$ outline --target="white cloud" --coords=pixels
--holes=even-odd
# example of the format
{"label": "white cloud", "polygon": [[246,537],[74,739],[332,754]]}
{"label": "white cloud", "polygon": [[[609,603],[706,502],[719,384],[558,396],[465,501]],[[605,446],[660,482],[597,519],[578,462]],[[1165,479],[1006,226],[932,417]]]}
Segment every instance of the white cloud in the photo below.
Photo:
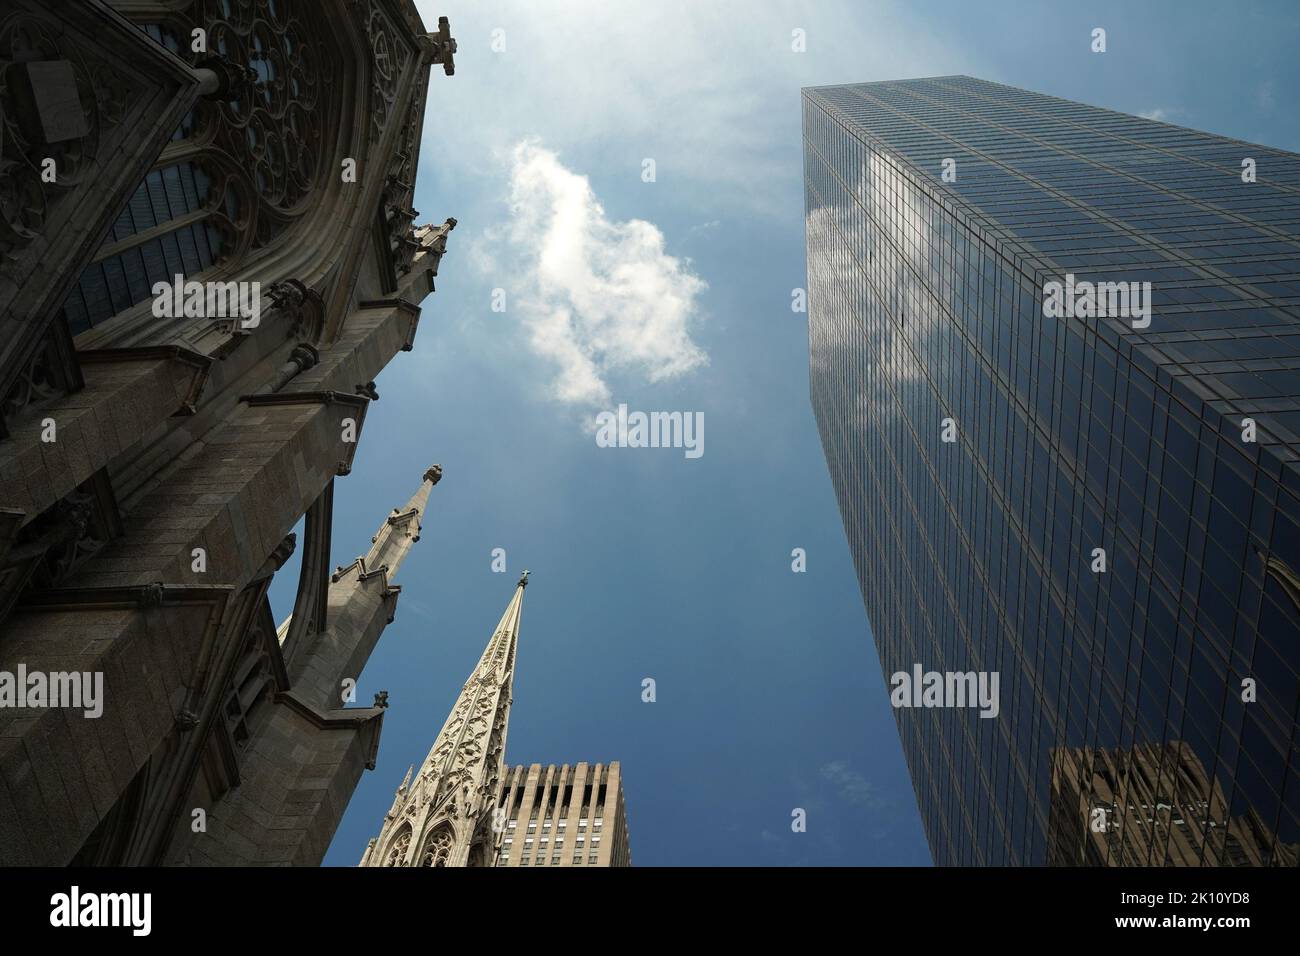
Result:
{"label": "white cloud", "polygon": [[[939,42],[930,30],[915,23],[911,5],[893,0],[820,0],[816,3],[754,3],[750,0],[661,0],[651,4],[597,0],[416,0],[426,25],[447,14],[458,44],[456,76],[432,78],[422,169],[456,167],[459,174],[481,172],[483,157],[528,135],[542,135],[549,146],[602,170],[624,169],[637,178],[643,157],[655,158],[661,190],[684,208],[785,214],[778,189],[797,188],[801,86],[969,71],[967,52]],[[793,53],[791,32],[806,30],[808,53]],[[493,52],[494,30],[503,30],[505,50]]]}
{"label": "white cloud", "polygon": [[1275,90],[1275,83],[1271,79],[1261,84],[1257,91],[1257,97],[1259,108],[1265,112],[1272,112],[1276,105]]}
{"label": "white cloud", "polygon": [[596,407],[609,403],[611,373],[623,373],[653,383],[681,376],[707,363],[707,357],[691,338],[691,326],[698,318],[698,298],[707,284],[691,271],[689,261],[667,254],[663,234],[654,224],[638,219],[612,221],[596,198],[587,177],[565,167],[557,155],[532,139],[517,143],[508,155],[510,212],[507,224],[485,234],[486,247],[475,251],[480,268],[510,276],[509,285],[510,310],[522,314],[531,348],[558,368],[550,393],[561,402]]}
{"label": "white cloud", "polygon": [[874,810],[882,808],[886,802],[877,794],[875,786],[860,773],[852,769],[846,761],[837,760],[826,764],[820,768],[820,776],[832,785],[841,799],[851,804],[862,806]]}
{"label": "white cloud", "polygon": [[1181,110],[1173,108],[1156,108],[1138,113],[1140,117],[1162,122],[1170,122],[1172,118],[1181,113]]}

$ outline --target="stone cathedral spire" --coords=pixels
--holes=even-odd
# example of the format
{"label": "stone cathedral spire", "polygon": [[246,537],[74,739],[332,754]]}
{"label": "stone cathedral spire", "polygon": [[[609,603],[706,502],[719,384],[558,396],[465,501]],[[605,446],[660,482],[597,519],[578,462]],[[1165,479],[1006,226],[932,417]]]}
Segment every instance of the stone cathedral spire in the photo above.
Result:
{"label": "stone cathedral spire", "polygon": [[363,564],[363,572],[373,573],[383,567],[389,577],[393,576],[413,544],[419,541],[421,523],[432,487],[441,479],[442,470],[440,465],[435,464],[425,471],[420,487],[402,509],[395,508],[372,540],[372,546],[366,556],[360,560]]}
{"label": "stone cathedral spire", "polygon": [[370,840],[360,866],[490,866],[496,855],[493,815],[504,766],[504,756],[523,597],[530,573],[525,570],[489,642],[413,781],[409,770],[376,839]]}
{"label": "stone cathedral spire", "polygon": [[[173,842],[168,862],[202,865],[246,865],[255,862],[319,865],[362,771],[374,767],[388,694],[376,694],[372,705],[356,699],[356,685],[379,638],[396,613],[401,589],[392,579],[418,539],[430,492],[441,477],[441,467],[432,465],[404,507],[393,508],[374,535],[368,552],[329,573],[331,488],[320,505],[307,512],[304,565],[294,611],[275,632],[270,625],[270,608],[266,607],[263,639],[237,668],[246,702],[237,727],[236,743],[243,741],[238,779],[221,794],[193,802],[206,810],[206,829],[195,833],[186,825]],[[227,721],[234,714],[233,699],[226,706]]]}

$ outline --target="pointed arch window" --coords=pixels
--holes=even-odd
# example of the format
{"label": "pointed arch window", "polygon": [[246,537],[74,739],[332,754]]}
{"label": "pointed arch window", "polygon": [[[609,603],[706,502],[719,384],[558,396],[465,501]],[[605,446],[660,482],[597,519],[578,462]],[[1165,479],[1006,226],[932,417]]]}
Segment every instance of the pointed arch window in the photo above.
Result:
{"label": "pointed arch window", "polygon": [[426,839],[419,861],[419,867],[444,867],[448,865],[453,841],[453,834],[451,828],[445,824],[441,824],[432,831]]}
{"label": "pointed arch window", "polygon": [[239,189],[232,176],[219,175],[214,178],[201,162],[187,162],[152,170],[139,186],[65,301],[65,313],[73,335],[102,323],[114,315],[150,297],[155,282],[171,283],[175,275],[191,276],[200,273],[222,259],[241,227]]}
{"label": "pointed arch window", "polygon": [[404,865],[411,842],[412,834],[408,826],[394,840],[390,846],[382,864],[386,867],[400,867]]}
{"label": "pointed arch window", "polygon": [[[314,204],[325,171],[318,159],[334,96],[322,72],[343,57],[319,22],[316,0],[188,0],[139,27],[161,45],[196,66],[206,58],[219,58],[247,72],[247,80],[232,87],[224,99],[203,99],[187,115],[82,274],[64,306],[70,332],[77,335],[152,297],[153,284],[180,275],[189,279],[274,241]],[[207,51],[192,52],[190,37],[197,26],[206,29]]]}

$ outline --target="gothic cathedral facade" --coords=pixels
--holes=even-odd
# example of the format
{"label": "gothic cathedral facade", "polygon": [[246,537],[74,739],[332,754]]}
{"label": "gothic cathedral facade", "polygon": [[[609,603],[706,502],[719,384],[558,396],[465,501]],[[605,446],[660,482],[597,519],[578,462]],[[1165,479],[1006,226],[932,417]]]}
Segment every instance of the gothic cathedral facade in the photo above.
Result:
{"label": "gothic cathedral facade", "polygon": [[[345,706],[339,681],[357,675],[394,610],[399,589],[387,580],[417,535],[424,504],[441,471],[430,468],[412,502],[390,515],[367,556],[342,569],[329,566],[334,481],[352,467],[377,375],[398,352],[412,349],[418,320],[456,220],[419,226],[413,195],[430,72],[453,73],[456,44],[445,17],[429,32],[411,0],[6,0],[0,12],[0,484],[0,674],[100,674],[103,714],[45,706],[0,707],[0,862],[7,865],[319,864],[363,768],[373,766],[385,704]],[[296,548],[302,559],[292,616],[277,628],[266,595],[272,578]]]}

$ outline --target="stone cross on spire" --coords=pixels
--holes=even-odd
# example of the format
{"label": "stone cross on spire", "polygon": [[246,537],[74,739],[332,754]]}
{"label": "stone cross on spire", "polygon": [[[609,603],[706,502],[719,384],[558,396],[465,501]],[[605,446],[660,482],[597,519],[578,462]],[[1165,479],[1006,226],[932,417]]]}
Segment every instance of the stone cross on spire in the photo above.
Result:
{"label": "stone cross on spire", "polygon": [[448,17],[439,17],[437,31],[424,34],[417,38],[426,62],[432,65],[441,65],[448,76],[454,75],[455,69],[454,55],[457,50],[457,42],[451,35]]}

